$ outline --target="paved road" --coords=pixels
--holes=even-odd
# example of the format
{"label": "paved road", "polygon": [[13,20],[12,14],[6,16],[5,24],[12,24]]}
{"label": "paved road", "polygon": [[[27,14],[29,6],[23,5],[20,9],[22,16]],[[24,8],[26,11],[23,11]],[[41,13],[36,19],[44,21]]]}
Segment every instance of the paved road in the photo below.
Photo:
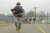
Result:
{"label": "paved road", "polygon": [[47,33],[50,33],[50,24],[40,24],[40,26],[38,23],[38,27],[39,26]]}
{"label": "paved road", "polygon": [[[28,24],[24,24],[26,25],[22,25],[21,29],[21,33],[50,33],[50,25],[40,24],[34,24],[36,25],[30,24],[32,25]],[[13,24],[9,26],[0,27],[0,33],[19,33],[15,31],[17,30],[16,29],[14,24]]]}

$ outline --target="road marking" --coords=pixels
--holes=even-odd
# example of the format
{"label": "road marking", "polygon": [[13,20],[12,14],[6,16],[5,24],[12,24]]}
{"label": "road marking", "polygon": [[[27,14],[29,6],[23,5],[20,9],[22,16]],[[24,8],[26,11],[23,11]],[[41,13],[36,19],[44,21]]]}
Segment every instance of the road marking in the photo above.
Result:
{"label": "road marking", "polygon": [[0,27],[7,26],[9,25],[0,25]]}
{"label": "road marking", "polygon": [[6,25],[0,25],[0,27],[9,26],[13,24],[8,24]]}
{"label": "road marking", "polygon": [[35,25],[36,27],[44,33],[46,32],[40,27],[36,24]]}
{"label": "road marking", "polygon": [[46,24],[46,25],[50,25],[50,24]]}

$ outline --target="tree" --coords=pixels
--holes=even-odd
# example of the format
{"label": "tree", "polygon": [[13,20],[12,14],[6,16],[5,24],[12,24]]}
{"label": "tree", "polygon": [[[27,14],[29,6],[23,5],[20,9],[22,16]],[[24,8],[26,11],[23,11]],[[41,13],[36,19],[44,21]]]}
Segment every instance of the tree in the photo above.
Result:
{"label": "tree", "polygon": [[32,9],[29,13],[27,13],[26,17],[35,17],[35,11],[34,13]]}
{"label": "tree", "polygon": [[42,23],[42,21],[45,17],[46,16],[44,11],[41,11],[39,14],[38,21],[39,19]]}

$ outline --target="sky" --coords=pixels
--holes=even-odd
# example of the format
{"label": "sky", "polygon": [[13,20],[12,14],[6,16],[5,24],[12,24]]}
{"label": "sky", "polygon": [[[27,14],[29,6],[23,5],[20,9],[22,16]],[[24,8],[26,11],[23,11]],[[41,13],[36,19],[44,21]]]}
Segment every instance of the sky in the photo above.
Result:
{"label": "sky", "polygon": [[0,0],[0,14],[6,14],[4,15],[11,14],[12,14],[11,9],[12,8],[14,8],[17,2],[20,2],[21,3],[21,7],[22,5],[24,9],[27,14],[30,10],[34,10],[34,7],[37,7],[37,11],[35,12],[39,13],[40,11],[49,12],[50,12],[50,0]]}

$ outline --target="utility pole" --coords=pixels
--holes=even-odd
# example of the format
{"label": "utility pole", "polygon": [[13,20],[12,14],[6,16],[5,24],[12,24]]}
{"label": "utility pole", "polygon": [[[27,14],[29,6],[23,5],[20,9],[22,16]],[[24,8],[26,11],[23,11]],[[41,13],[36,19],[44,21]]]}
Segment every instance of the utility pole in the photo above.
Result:
{"label": "utility pole", "polygon": [[37,7],[34,7],[35,12],[35,16],[34,23],[35,25],[36,19],[36,11]]}

